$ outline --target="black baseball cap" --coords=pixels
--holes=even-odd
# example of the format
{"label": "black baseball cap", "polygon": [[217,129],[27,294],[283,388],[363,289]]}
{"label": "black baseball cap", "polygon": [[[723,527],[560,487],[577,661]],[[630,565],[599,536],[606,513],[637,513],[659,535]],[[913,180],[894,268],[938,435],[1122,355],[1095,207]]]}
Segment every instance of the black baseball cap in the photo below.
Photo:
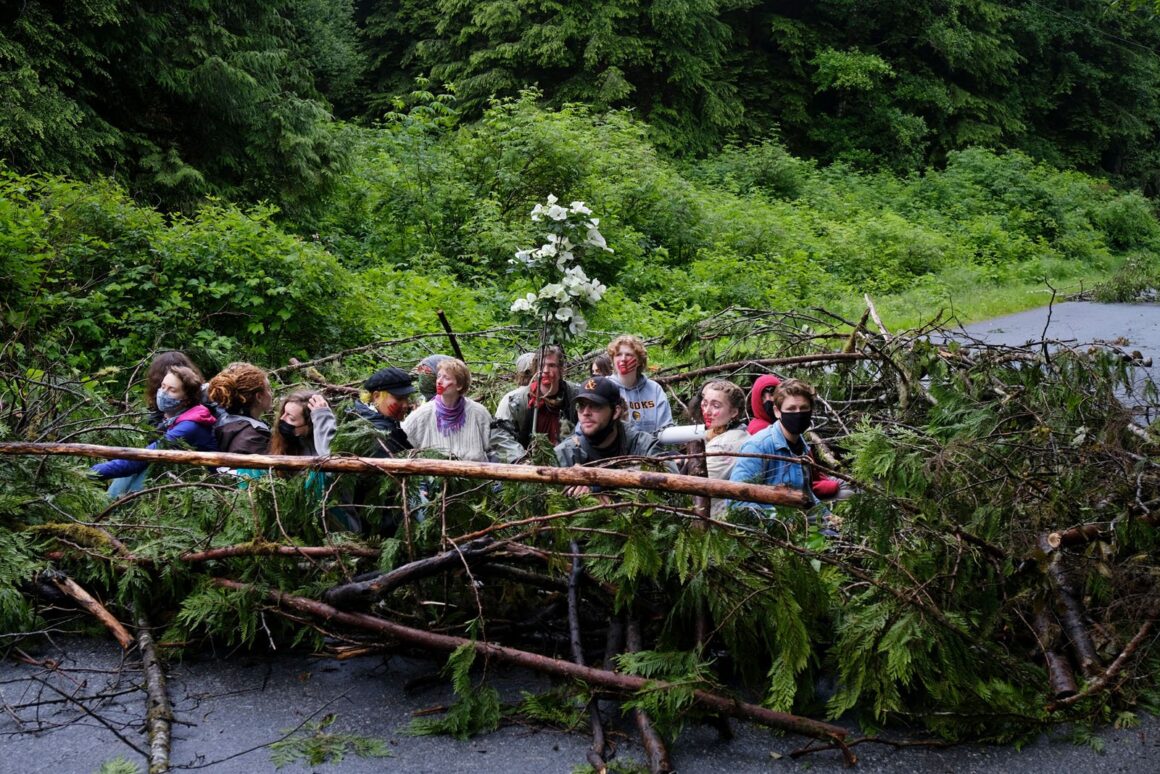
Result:
{"label": "black baseball cap", "polygon": [[365,381],[364,388],[370,392],[380,392],[385,391],[397,396],[403,396],[413,393],[416,389],[413,383],[415,378],[410,374],[399,367],[387,367],[376,372]]}
{"label": "black baseball cap", "polygon": [[618,404],[621,398],[620,389],[616,383],[605,377],[591,377],[583,383],[580,390],[573,400],[574,403],[580,400],[586,400],[605,406]]}

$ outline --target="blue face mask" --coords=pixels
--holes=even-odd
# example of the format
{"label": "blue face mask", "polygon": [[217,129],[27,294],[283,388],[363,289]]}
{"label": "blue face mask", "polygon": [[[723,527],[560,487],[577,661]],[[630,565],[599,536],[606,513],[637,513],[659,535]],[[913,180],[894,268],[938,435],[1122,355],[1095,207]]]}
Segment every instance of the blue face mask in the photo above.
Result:
{"label": "blue face mask", "polygon": [[156,404],[159,410],[165,413],[171,412],[183,405],[184,401],[171,396],[161,388],[159,388],[156,395]]}

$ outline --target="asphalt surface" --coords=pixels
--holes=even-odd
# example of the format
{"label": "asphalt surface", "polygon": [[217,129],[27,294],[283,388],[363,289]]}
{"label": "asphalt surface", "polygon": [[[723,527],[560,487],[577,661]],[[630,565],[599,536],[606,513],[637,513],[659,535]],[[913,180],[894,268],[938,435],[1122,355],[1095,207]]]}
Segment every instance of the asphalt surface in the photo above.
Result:
{"label": "asphalt surface", "polygon": [[[270,745],[289,735],[300,737],[323,719],[334,716],[327,732],[352,734],[383,741],[392,753],[389,758],[359,758],[348,750],[341,763],[284,765],[281,772],[337,771],[346,772],[570,772],[583,765],[589,741],[586,730],[573,733],[512,725],[469,741],[409,735],[406,728],[415,715],[453,702],[447,681],[433,679],[442,660],[371,656],[340,662],[295,654],[260,656],[221,654],[171,664],[167,673],[175,717],[171,758],[174,769],[232,773],[276,771]],[[28,660],[12,657],[0,663],[0,774],[97,772],[105,762],[120,756],[145,769],[145,703],[140,666],[134,655],[124,656],[112,640],[57,637],[25,652]],[[1001,774],[1160,772],[1160,719],[1144,716],[1136,729],[1107,728],[1096,735],[1096,746],[1076,743],[1068,729],[1060,729],[1023,747],[966,745],[945,749],[858,745],[861,772],[997,772]],[[710,727],[688,726],[669,750],[675,767],[681,772],[846,772],[840,753],[827,751],[791,758],[808,740],[775,734],[763,728],[734,722],[734,739],[724,742]],[[1065,304],[1053,307],[1047,336],[1085,342],[1107,340],[1160,362],[1160,305]],[[1048,310],[1036,310],[967,327],[969,332],[996,342],[1019,344],[1043,336]],[[522,691],[540,692],[551,686],[546,677],[498,667],[488,677],[505,701],[516,701]],[[645,757],[628,722],[614,726],[618,762],[641,762]]]}
{"label": "asphalt surface", "polygon": [[[512,725],[469,741],[409,735],[406,729],[415,713],[449,704],[453,695],[444,681],[425,680],[437,669],[429,660],[375,656],[340,662],[290,654],[261,657],[224,655],[170,665],[169,689],[175,717],[171,758],[175,770],[201,770],[225,774],[276,771],[269,745],[293,732],[302,737],[312,724],[334,714],[328,732],[353,734],[384,741],[392,753],[388,758],[358,758],[348,751],[342,762],[310,767],[299,763],[283,766],[282,772],[336,771],[353,773],[391,771],[443,774],[451,772],[570,772],[585,762],[588,735]],[[97,772],[103,763],[119,756],[142,765],[148,742],[142,725],[145,703],[138,661],[122,655],[114,641],[91,639],[62,639],[29,654],[37,664],[10,660],[0,664],[0,772]],[[1160,719],[1145,717],[1137,729],[1107,729],[1098,734],[1104,752],[1074,743],[1064,729],[1024,747],[964,745],[947,749],[906,748],[866,745],[856,747],[860,772],[999,772],[1138,773],[1160,771]],[[725,742],[708,726],[689,726],[669,751],[678,772],[830,772],[847,771],[838,751],[823,751],[795,759],[790,756],[808,740],[775,734],[760,727],[734,723],[735,738]],[[499,669],[489,676],[505,701],[515,701],[522,691],[542,691],[550,685],[546,678],[520,671]],[[645,759],[628,723],[614,724],[620,763]],[[418,682],[426,686],[408,691],[407,684]]]}

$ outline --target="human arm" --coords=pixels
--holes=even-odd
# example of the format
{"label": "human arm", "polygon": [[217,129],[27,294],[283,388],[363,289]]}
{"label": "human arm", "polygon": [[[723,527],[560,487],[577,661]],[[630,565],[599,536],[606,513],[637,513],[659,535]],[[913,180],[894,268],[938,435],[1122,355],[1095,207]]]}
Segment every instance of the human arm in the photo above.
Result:
{"label": "human arm", "polygon": [[311,420],[313,427],[313,436],[316,453],[320,456],[329,456],[331,444],[337,432],[337,424],[335,416],[325,399],[320,395],[312,395],[308,402],[308,406],[311,412]]}
{"label": "human arm", "polygon": [[[104,479],[120,478],[137,475],[148,468],[150,462],[139,460],[113,459],[92,466],[89,472],[98,477]],[[184,421],[178,423],[168,430],[163,437],[149,444],[146,449],[168,448],[174,446],[195,445],[189,442],[192,435],[198,431],[199,427],[197,423],[190,421]]]}
{"label": "human arm", "polygon": [[489,444],[501,462],[512,463],[524,457],[527,451],[518,440],[518,432],[511,408],[510,402],[513,392],[502,397],[496,407],[495,414],[490,424],[490,431]]}

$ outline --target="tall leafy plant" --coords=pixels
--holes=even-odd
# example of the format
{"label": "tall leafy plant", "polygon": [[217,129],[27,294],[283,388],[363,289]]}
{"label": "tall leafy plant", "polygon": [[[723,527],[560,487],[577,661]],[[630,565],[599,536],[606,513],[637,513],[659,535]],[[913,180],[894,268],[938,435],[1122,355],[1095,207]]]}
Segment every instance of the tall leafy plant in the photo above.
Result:
{"label": "tall leafy plant", "polygon": [[525,271],[536,281],[543,284],[537,292],[529,292],[514,301],[510,309],[513,313],[532,319],[534,325],[541,328],[543,344],[549,341],[562,342],[585,332],[587,325],[582,309],[599,301],[608,287],[587,275],[580,261],[588,251],[601,250],[612,252],[599,230],[599,221],[582,201],[574,201],[567,207],[559,204],[556,196],[550,194],[544,204],[537,203],[531,212],[531,220],[542,223],[546,232],[543,243],[538,247],[518,251],[510,263],[516,270]]}

